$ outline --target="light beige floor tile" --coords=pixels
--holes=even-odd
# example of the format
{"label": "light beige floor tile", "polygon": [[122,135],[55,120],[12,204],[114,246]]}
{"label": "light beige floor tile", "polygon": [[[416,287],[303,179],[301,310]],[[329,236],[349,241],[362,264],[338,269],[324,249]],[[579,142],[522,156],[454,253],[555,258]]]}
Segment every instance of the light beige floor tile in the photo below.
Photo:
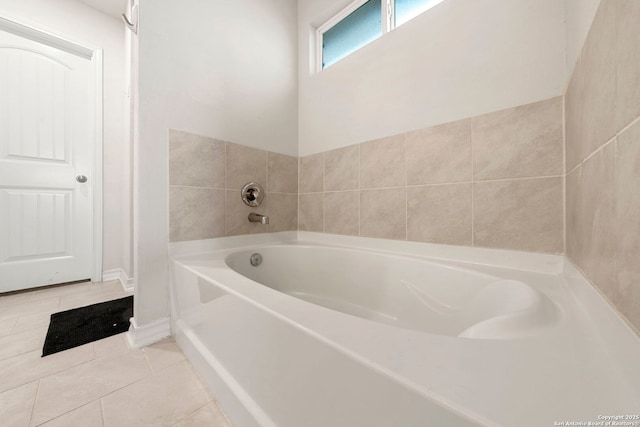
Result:
{"label": "light beige floor tile", "polygon": [[[75,283],[67,285],[48,287],[37,289],[32,292],[30,298],[22,303],[22,306],[26,308],[37,303],[55,298],[60,298],[60,301],[89,298],[92,296],[100,296],[104,294],[112,294],[124,291],[119,281],[114,281],[98,283],[88,282]],[[65,309],[56,307],[51,313],[60,311]]]}
{"label": "light beige floor tile", "polygon": [[59,311],[60,303],[60,297],[52,297],[24,304],[12,305],[4,307],[0,310],[0,321],[38,313],[52,313]]}
{"label": "light beige floor tile", "polygon": [[[66,309],[124,297],[132,294],[123,291],[119,281],[115,282],[74,284],[63,287],[49,288],[1,297],[0,312],[0,426],[85,426],[90,427],[103,425],[101,398],[130,388],[134,382],[145,382],[140,389],[157,391],[161,393],[142,393],[142,400],[136,391],[131,394],[130,410],[117,409],[121,425],[140,426],[142,420],[151,419],[149,425],[172,425],[181,420],[187,425],[228,425],[224,417],[214,405],[206,406],[212,399],[192,372],[182,353],[172,340],[168,340],[141,350],[130,350],[124,333],[42,358],[40,348],[15,356],[9,355],[36,345],[38,334],[44,339],[51,314]],[[137,413],[138,407],[150,407],[151,416]],[[153,376],[150,366],[158,373]],[[181,397],[174,403],[176,393]]]}
{"label": "light beige floor tile", "polygon": [[93,298],[100,299],[105,295],[126,294],[119,281],[110,281],[112,282],[96,283],[89,283],[85,284],[80,288],[75,288],[77,289],[73,292],[60,293],[61,302],[66,302],[76,300],[90,300]]}
{"label": "light beige floor tile", "polygon": [[182,421],[176,424],[175,427],[231,427],[231,425],[223,413],[218,407],[215,402],[211,402],[203,408],[199,410]]}
{"label": "light beige floor tile", "polygon": [[112,291],[119,290],[124,291],[122,285],[119,280],[111,280],[113,281],[99,282],[92,282],[90,285],[90,291],[95,292]]}
{"label": "light beige floor tile", "polygon": [[85,292],[89,291],[91,287],[91,281],[86,281],[84,282],[58,286],[53,286],[36,289],[32,298],[33,301],[53,297],[57,297],[67,295],[79,294]]}
{"label": "light beige floor tile", "polygon": [[122,333],[93,342],[96,358],[109,357],[115,357],[123,355],[131,351],[126,338],[126,333]]}
{"label": "light beige floor tile", "polygon": [[102,409],[100,400],[96,400],[86,405],[64,414],[59,417],[40,425],[43,427],[99,427],[103,426]]}
{"label": "light beige floor tile", "polygon": [[93,343],[82,346],[47,356],[43,358],[41,357],[42,351],[38,350],[0,361],[0,392],[25,384],[46,376],[50,375],[94,359]]}
{"label": "light beige floor tile", "polygon": [[92,295],[80,295],[64,296],[60,297],[60,311],[62,311],[108,301],[123,298],[133,294],[120,291],[112,291],[108,292],[100,293]]}
{"label": "light beige floor tile", "polygon": [[0,294],[0,307],[4,307],[12,305],[22,304],[27,302],[31,300],[34,295],[34,291],[26,291],[22,292],[13,293],[5,294]]}
{"label": "light beige floor tile", "polygon": [[38,382],[36,381],[25,385],[0,393],[0,424],[4,427],[24,427],[29,425],[32,410],[37,391]]}
{"label": "light beige floor tile", "polygon": [[134,427],[146,425],[161,426],[170,426],[190,415],[211,400],[204,388],[187,364],[183,362],[165,369],[150,377],[122,389],[103,398],[103,405],[105,425],[121,427],[129,426]]}
{"label": "light beige floor tile", "polygon": [[16,319],[15,325],[11,333],[14,334],[38,328],[43,327],[48,327],[50,322],[50,318],[52,313],[46,312],[44,313],[38,313],[21,316]]}
{"label": "light beige floor tile", "polygon": [[151,372],[141,351],[135,351],[120,357],[97,359],[66,370],[42,379],[40,383],[40,388],[34,409],[33,422],[37,424],[45,422],[86,404],[119,389],[149,376]]}
{"label": "light beige floor tile", "polygon": [[12,357],[39,349],[43,346],[48,327],[41,327],[39,328],[20,333],[10,335],[0,338],[0,360],[6,359]]}
{"label": "light beige floor tile", "polygon": [[172,339],[167,339],[143,348],[143,350],[151,367],[154,372],[157,372],[167,367],[178,363],[185,360],[185,356]]}
{"label": "light beige floor tile", "polygon": [[2,337],[11,334],[14,329],[18,319],[17,318],[13,318],[11,319],[7,319],[3,321],[0,321],[0,337]]}

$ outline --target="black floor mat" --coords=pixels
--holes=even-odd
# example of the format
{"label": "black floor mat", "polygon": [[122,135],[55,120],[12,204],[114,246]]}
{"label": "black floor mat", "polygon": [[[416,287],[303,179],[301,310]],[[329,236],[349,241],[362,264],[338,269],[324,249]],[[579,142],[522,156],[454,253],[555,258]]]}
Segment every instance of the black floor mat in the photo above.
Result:
{"label": "black floor mat", "polygon": [[129,320],[133,315],[133,296],[123,298],[52,314],[49,327],[43,348],[42,357],[121,333],[129,330]]}

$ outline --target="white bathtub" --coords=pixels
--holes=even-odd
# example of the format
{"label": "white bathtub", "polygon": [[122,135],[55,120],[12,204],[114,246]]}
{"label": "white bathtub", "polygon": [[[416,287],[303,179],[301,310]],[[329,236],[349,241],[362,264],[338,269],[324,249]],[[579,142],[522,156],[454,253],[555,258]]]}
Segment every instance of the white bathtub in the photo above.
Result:
{"label": "white bathtub", "polygon": [[[320,235],[309,232],[276,236],[249,237],[174,246],[172,297],[174,333],[177,341],[236,426],[310,427],[315,426],[543,426],[562,421],[597,421],[601,415],[640,413],[639,375],[637,361],[640,356],[639,340],[580,276],[561,257]],[[262,264],[253,267],[249,258],[256,253],[262,254]],[[209,245],[219,249],[190,256],[184,253],[201,251]],[[584,309],[597,310],[597,315],[588,316]],[[268,242],[284,237],[289,243]]]}

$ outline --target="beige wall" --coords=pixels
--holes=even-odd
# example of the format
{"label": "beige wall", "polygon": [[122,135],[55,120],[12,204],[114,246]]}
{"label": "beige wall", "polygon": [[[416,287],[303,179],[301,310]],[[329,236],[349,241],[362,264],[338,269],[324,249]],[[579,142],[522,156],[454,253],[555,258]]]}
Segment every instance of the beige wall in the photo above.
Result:
{"label": "beige wall", "polygon": [[562,97],[496,112],[300,158],[299,230],[456,245],[477,246],[551,253],[563,253],[563,148]]}
{"label": "beige wall", "polygon": [[612,302],[630,321],[636,328],[640,328],[640,121],[640,32],[637,27],[640,20],[640,3],[636,0],[602,0],[566,94],[566,190],[567,256]]}
{"label": "beige wall", "polygon": [[[297,179],[298,171],[297,158],[241,145],[174,130],[169,130],[169,217],[170,241],[196,240],[236,235],[297,230]],[[247,183],[253,181],[262,185],[267,194],[261,206],[254,208],[245,205],[240,196],[240,190]],[[248,222],[248,215],[251,211],[270,216],[270,223],[266,225]]]}
{"label": "beige wall", "polygon": [[465,0],[445,1],[364,47],[319,73],[315,73],[315,29],[353,0],[298,0],[299,155],[305,156],[359,143],[530,103],[561,95],[566,85],[565,2],[556,0]]}

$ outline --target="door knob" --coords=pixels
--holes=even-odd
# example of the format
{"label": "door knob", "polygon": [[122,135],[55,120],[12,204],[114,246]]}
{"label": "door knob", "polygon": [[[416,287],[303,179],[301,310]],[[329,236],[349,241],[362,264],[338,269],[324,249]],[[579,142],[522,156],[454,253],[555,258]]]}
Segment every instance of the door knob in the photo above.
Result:
{"label": "door knob", "polygon": [[84,175],[77,175],[76,177],[76,181],[80,183],[84,183],[86,182],[88,178]]}

